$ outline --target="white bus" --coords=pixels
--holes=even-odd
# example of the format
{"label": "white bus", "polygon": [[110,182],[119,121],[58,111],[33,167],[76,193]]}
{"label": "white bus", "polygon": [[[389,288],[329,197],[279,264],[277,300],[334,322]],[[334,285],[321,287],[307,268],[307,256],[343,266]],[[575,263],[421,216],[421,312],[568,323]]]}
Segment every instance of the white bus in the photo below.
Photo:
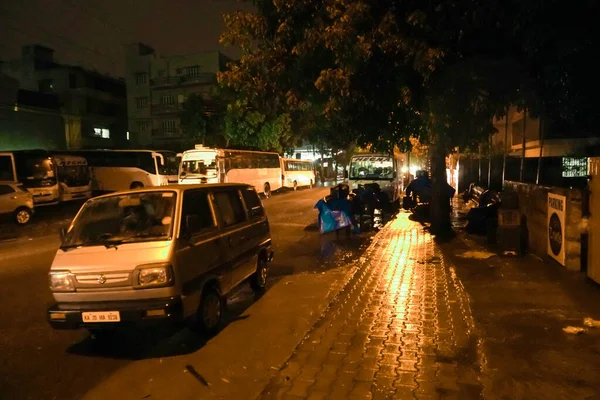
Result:
{"label": "white bus", "polygon": [[282,186],[288,188],[292,188],[296,191],[298,187],[307,187],[312,188],[315,181],[315,175],[313,162],[309,160],[304,160],[285,158],[281,158],[282,182]]}
{"label": "white bus", "polygon": [[36,206],[57,204],[59,200],[59,187],[56,172],[56,166],[50,154],[44,150],[23,150],[19,151],[5,152],[0,153],[0,181],[9,181],[21,183],[33,196],[34,202]]}
{"label": "white bus", "polygon": [[151,186],[159,186],[177,183],[178,160],[175,152],[147,150],[72,150],[61,153],[72,155],[78,155],[84,157],[88,163],[92,180],[92,190],[99,192],[111,192]]}
{"label": "white bus", "polygon": [[401,172],[403,165],[403,158],[402,154],[394,151],[393,155],[382,153],[358,153],[351,157],[348,178],[351,189],[358,188],[359,185],[364,185],[372,183],[376,183],[380,186],[381,190],[387,193],[392,202],[401,200],[403,189],[402,175]]}
{"label": "white bus", "polygon": [[59,200],[62,202],[76,200],[86,200],[90,198],[92,193],[91,186],[91,179],[87,161],[84,157],[64,154],[53,154],[52,157],[56,166],[57,173],[57,177],[59,184]]}
{"label": "white bus", "polygon": [[281,188],[281,168],[278,153],[238,150],[209,148],[196,144],[195,149],[182,152],[179,179],[179,184],[218,183],[246,183],[254,186],[258,192],[268,197],[275,191]]}

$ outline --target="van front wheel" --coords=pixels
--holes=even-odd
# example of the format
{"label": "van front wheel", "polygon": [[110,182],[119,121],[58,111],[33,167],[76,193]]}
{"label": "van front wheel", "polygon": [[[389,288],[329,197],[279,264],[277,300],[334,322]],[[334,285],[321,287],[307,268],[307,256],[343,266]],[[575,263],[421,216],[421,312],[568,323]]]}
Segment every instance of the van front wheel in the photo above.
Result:
{"label": "van front wheel", "polygon": [[210,335],[216,334],[220,329],[223,317],[224,308],[224,299],[216,289],[212,287],[209,287],[204,290],[201,300],[197,316],[199,325],[202,331]]}

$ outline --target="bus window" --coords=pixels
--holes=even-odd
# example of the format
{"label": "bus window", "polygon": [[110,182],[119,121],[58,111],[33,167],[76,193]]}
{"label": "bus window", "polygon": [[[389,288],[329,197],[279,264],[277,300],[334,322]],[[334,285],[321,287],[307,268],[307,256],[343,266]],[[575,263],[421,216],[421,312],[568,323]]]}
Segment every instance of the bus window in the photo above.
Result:
{"label": "bus window", "polygon": [[14,174],[12,156],[10,155],[0,155],[0,181],[13,181],[16,179]]}

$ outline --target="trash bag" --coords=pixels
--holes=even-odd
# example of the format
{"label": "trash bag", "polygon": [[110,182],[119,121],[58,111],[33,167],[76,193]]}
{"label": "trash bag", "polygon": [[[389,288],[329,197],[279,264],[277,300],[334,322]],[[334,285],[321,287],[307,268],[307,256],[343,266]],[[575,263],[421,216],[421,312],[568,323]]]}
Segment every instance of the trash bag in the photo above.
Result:
{"label": "trash bag", "polygon": [[320,200],[314,207],[319,210],[319,229],[321,234],[327,233],[348,227],[352,225],[352,222],[350,218],[345,212],[337,210],[331,210],[323,200]]}

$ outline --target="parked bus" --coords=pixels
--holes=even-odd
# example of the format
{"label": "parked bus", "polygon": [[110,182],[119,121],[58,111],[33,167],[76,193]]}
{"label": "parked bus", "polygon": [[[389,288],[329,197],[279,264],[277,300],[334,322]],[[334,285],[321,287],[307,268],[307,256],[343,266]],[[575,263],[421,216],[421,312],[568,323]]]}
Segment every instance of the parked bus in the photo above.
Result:
{"label": "parked bus", "polygon": [[179,179],[179,184],[218,183],[246,183],[254,186],[258,192],[268,197],[275,191],[281,188],[281,175],[280,158],[277,153],[239,150],[209,148],[197,144],[194,149],[185,151],[181,156]]}
{"label": "parked bus", "polygon": [[296,191],[298,187],[312,187],[315,181],[315,175],[313,162],[309,160],[301,160],[297,159],[281,158],[282,182],[282,186],[288,188],[292,188]]}
{"label": "parked bus", "polygon": [[76,200],[85,200],[90,198],[92,193],[91,188],[91,179],[87,161],[83,156],[68,155],[67,154],[53,154],[52,157],[56,166],[59,185],[59,200],[62,202]]}
{"label": "parked bus", "polygon": [[44,150],[22,150],[20,151],[4,152],[0,153],[0,181],[7,181],[21,183],[33,196],[35,206],[56,204],[59,200],[59,187],[56,172],[56,166],[51,156],[51,154]]}
{"label": "parked bus", "polygon": [[92,180],[92,190],[99,192],[108,192],[153,186],[159,186],[177,183],[178,162],[176,153],[168,151],[140,150],[72,150],[61,153],[72,155],[78,155],[84,157],[88,163]]}
{"label": "parked bus", "polygon": [[380,185],[381,190],[387,193],[392,202],[400,201],[403,193],[403,185],[401,172],[403,165],[403,158],[402,154],[394,151],[393,155],[382,153],[370,153],[362,152],[351,157],[348,178],[351,188],[354,189],[361,185],[372,183],[376,183]]}

